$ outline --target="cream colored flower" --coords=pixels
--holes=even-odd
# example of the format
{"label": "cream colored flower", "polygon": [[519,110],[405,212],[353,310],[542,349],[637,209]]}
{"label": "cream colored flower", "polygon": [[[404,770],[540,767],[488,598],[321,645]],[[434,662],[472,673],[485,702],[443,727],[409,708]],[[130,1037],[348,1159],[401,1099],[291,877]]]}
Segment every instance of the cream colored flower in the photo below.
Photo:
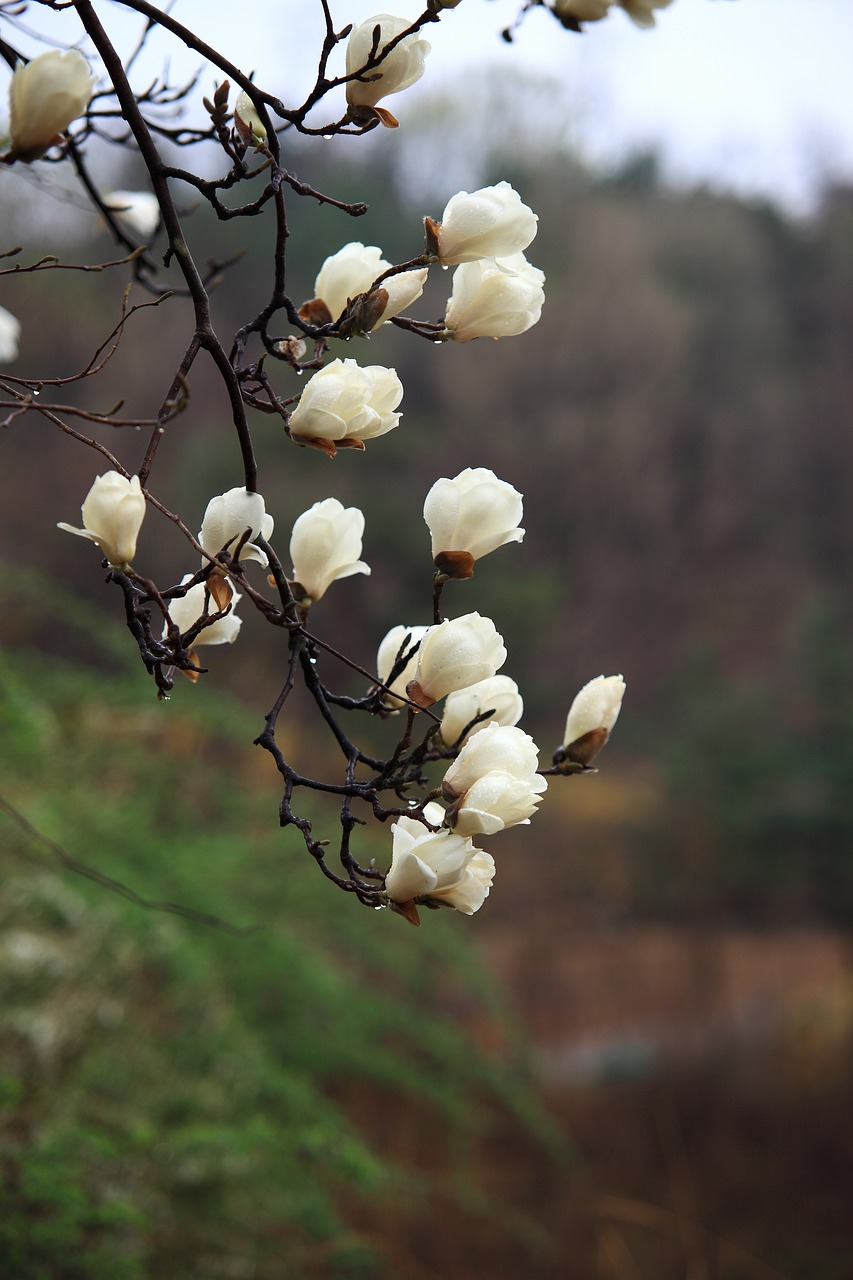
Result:
{"label": "cream colored flower", "polygon": [[[390,692],[382,694],[382,702],[387,707],[396,709],[404,705],[404,697],[408,683],[413,677],[417,668],[418,658],[418,646],[430,627],[424,625],[416,626],[398,625],[391,629],[381,641],[377,654],[377,675],[380,683],[388,686]],[[396,663],[402,656],[407,659],[402,670],[390,684],[388,678]]]}
{"label": "cream colored flower", "polygon": [[[219,611],[203,584],[199,583],[189,589],[183,597],[168,601],[168,611],[171,619],[184,635],[206,614],[211,615]],[[231,644],[236,639],[243,621],[236,616],[234,611],[242,595],[233,589],[230,599],[231,610],[225,617],[218,619],[202,629],[192,642],[192,646]],[[182,579],[182,585],[191,579],[193,575],[187,574]],[[163,637],[168,634],[168,626],[164,625]]]}
{"label": "cream colored flower", "polygon": [[544,300],[544,272],[532,266],[520,252],[512,257],[463,263],[454,273],[451,296],[447,308],[444,323],[448,334],[455,341],[464,342],[483,337],[496,339],[522,334],[539,321]]}
{"label": "cream colored flower", "polygon": [[538,749],[532,739],[519,728],[492,723],[472,733],[456,759],[446,772],[441,793],[451,805],[445,819],[448,826],[461,835],[491,834],[521,823],[528,823],[547,787],[547,780],[538,773]]}
{"label": "cream colored flower", "polygon": [[[381,99],[406,89],[418,80],[424,73],[425,61],[431,46],[419,33],[414,32],[395,45],[388,54],[372,67],[364,71],[363,78],[347,81],[345,96],[355,118],[359,118],[362,108],[374,108]],[[354,29],[349,37],[346,53],[346,74],[351,75],[362,70],[373,57],[380,55],[385,47],[411,25],[408,19],[386,14],[381,14],[369,19]],[[391,113],[381,113],[388,115],[387,123],[397,125]]]}
{"label": "cream colored flower", "polygon": [[423,514],[431,535],[432,552],[437,568],[449,577],[472,577],[474,561],[509,542],[522,542],[525,530],[519,527],[523,511],[523,496],[510,484],[501,480],[488,468],[466,468],[454,478],[442,478],[435,482],[425,500]]}
{"label": "cream colored flower", "polygon": [[145,515],[146,503],[138,476],[128,479],[115,470],[96,478],[82,506],[81,512],[84,528],[77,528],[61,521],[57,527],[67,532],[95,541],[112,567],[125,568],[131,563],[136,553],[137,538]]}
{"label": "cream colored flower", "polygon": [[[315,296],[325,302],[333,319],[338,319],[346,308],[348,301],[369,291],[375,280],[393,265],[382,257],[381,250],[375,246],[366,246],[359,242],[351,242],[325,260],[315,282]],[[388,301],[371,326],[370,331],[404,311],[421,295],[428,275],[428,268],[423,268],[388,277],[380,287],[388,293]]]}
{"label": "cream colored flower", "polygon": [[10,81],[10,123],[11,151],[14,158],[27,162],[38,158],[55,142],[71,122],[87,110],[95,83],[86,60],[75,48],[63,51],[52,50],[35,57],[28,63],[17,67]]}
{"label": "cream colored flower", "polygon": [[[478,910],[488,895],[494,876],[494,861],[491,856],[475,848],[471,840],[454,834],[445,829],[432,833],[421,822],[401,816],[392,826],[393,848],[392,863],[386,878],[385,889],[392,902],[405,903],[421,898],[444,903],[470,916]],[[429,821],[440,820],[440,808],[428,804],[426,815]]]}
{"label": "cream colored flower", "polygon": [[360,367],[354,360],[336,359],[315,374],[306,385],[290,418],[290,433],[297,442],[314,445],[333,456],[337,447],[345,446],[363,448],[363,441],[384,434],[398,425],[401,414],[395,411],[403,396],[403,388],[395,371],[381,366]]}
{"label": "cream colored flower", "polygon": [[502,639],[491,620],[474,612],[458,618],[445,621],[429,628],[421,642],[415,674],[407,689],[408,696],[420,706],[427,707],[453,691],[465,688],[495,674],[507,657]]}
{"label": "cream colored flower", "polygon": [[587,767],[606,743],[619,715],[626,686],[621,675],[606,677],[602,675],[591,680],[577,694],[568,713],[562,748],[558,755]]}
{"label": "cream colored flower", "polygon": [[445,798],[452,799],[462,796],[484,776],[498,770],[520,780],[538,779],[535,789],[543,792],[547,786],[546,780],[537,774],[539,759],[538,748],[532,738],[517,727],[500,725],[492,723],[472,733],[456,759],[447,770],[442,784]]}
{"label": "cream colored flower", "polygon": [[0,363],[7,363],[15,360],[19,353],[19,343],[21,331],[21,324],[15,316],[4,308],[0,307]]}
{"label": "cream colored flower", "polygon": [[460,192],[453,196],[447,204],[440,223],[425,218],[428,244],[434,244],[434,250],[443,265],[453,265],[477,261],[483,258],[505,258],[525,250],[536,235],[538,218],[508,182],[502,181],[496,185],[483,188],[472,193]]}
{"label": "cream colored flower", "polygon": [[480,681],[473,685],[451,693],[446,698],[440,729],[440,736],[445,745],[452,746],[458,742],[464,730],[478,716],[487,710],[491,713],[487,719],[476,723],[473,733],[491,723],[508,726],[515,726],[523,713],[523,702],[515,681],[504,675],[496,675]]}
{"label": "cream colored flower", "polygon": [[240,552],[240,560],[245,561],[257,561],[266,566],[268,558],[253,541],[259,536],[268,541],[274,529],[273,517],[266,513],[264,499],[260,494],[248,491],[243,487],[232,489],[211,499],[207,506],[198,539],[204,550],[212,557],[225,550],[233,555],[241,538],[248,533],[248,538]]}
{"label": "cream colored flower", "polygon": [[319,600],[333,581],[356,574],[370,574],[370,567],[357,557],[361,556],[364,515],[357,507],[345,508],[335,497],[318,502],[297,518],[294,524],[290,544],[294,581],[302,587],[305,595],[314,601]]}
{"label": "cream colored flower", "polygon": [[154,235],[160,220],[160,207],[155,195],[151,192],[115,190],[104,197],[104,203],[117,217],[133,235],[146,242]]}

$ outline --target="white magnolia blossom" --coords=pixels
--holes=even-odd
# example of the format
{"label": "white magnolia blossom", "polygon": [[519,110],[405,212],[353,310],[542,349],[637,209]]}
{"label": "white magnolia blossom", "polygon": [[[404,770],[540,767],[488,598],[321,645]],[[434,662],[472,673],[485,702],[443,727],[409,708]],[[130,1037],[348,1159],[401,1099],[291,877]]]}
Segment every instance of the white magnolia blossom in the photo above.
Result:
{"label": "white magnolia blossom", "polygon": [[[415,32],[399,42],[382,61],[364,73],[364,79],[349,80],[346,85],[346,100],[357,116],[359,108],[375,108],[380,99],[404,90],[418,80],[424,73],[426,57],[432,47],[419,33]],[[346,53],[346,74],[350,75],[364,68],[373,53],[380,54],[383,48],[413,24],[408,19],[386,14],[380,14],[369,19],[354,29],[349,37]],[[388,113],[388,124],[397,123]],[[377,26],[380,30],[378,40],[374,39]]]}
{"label": "white magnolia blossom", "polygon": [[[206,599],[208,616],[219,611],[216,604],[207,591],[203,583],[199,583],[188,589],[185,596],[168,601],[168,611],[171,619],[184,635],[204,615]],[[243,621],[235,615],[234,610],[241,597],[240,593],[232,589],[230,600],[231,610],[225,617],[218,619],[202,630],[192,642],[193,646],[231,644],[236,639]],[[191,579],[193,575],[187,574],[181,579],[182,585]],[[168,634],[168,626],[164,625],[163,636]]]}
{"label": "white magnolia blossom", "polygon": [[449,800],[462,796],[482,778],[493,771],[498,771],[522,780],[538,779],[535,790],[544,791],[547,786],[546,780],[537,774],[539,754],[536,744],[530,736],[517,727],[494,724],[489,724],[473,733],[446,772],[443,782],[443,793]]}
{"label": "white magnolia blossom", "polygon": [[476,732],[490,724],[515,726],[523,713],[523,702],[516,682],[506,675],[495,675],[466,688],[450,693],[446,700],[440,728],[441,739],[448,747],[458,742],[464,730],[479,715],[487,711],[491,712],[488,719],[478,722],[472,732]]}
{"label": "white magnolia blossom", "polygon": [[264,499],[259,493],[247,491],[244,486],[230,490],[211,499],[207,506],[198,538],[199,543],[210,556],[214,556],[224,549],[233,555],[238,542],[248,531],[248,538],[240,553],[240,560],[245,561],[254,560],[266,566],[267,558],[253,540],[259,536],[268,541],[273,531],[274,525],[273,517],[266,513]]}
{"label": "white magnolia blossom", "polygon": [[621,675],[605,677],[601,675],[589,681],[576,695],[568,714],[563,741],[563,751],[566,756],[587,766],[604,746],[619,715],[626,686]]}
{"label": "white magnolia blossom", "polygon": [[235,106],[234,117],[236,128],[243,142],[247,145],[253,144],[256,146],[265,142],[267,137],[266,128],[250,97],[246,92],[242,91],[238,96]]}
{"label": "white magnolia blossom", "polygon": [[364,515],[357,507],[345,508],[335,497],[318,502],[298,517],[294,524],[290,544],[290,554],[293,565],[293,580],[303,588],[306,596],[315,601],[320,599],[333,581],[356,574],[370,574],[370,567],[360,559],[364,526]]}
{"label": "white magnolia blossom", "polygon": [[526,531],[518,526],[524,512],[522,495],[509,483],[501,480],[489,468],[466,468],[454,478],[441,478],[432,486],[425,500],[423,514],[431,535],[431,549],[437,567],[450,577],[470,577],[473,573],[473,561],[510,542],[521,542]]}
{"label": "white magnolia blossom", "polygon": [[606,17],[615,0],[554,0],[554,10],[558,17],[574,19],[583,22],[597,21]]}
{"label": "white magnolia blossom", "polygon": [[0,306],[0,363],[7,363],[16,359],[19,353],[19,343],[21,331],[21,324],[15,316],[4,308]]}
{"label": "white magnolia blossom", "polygon": [[524,778],[517,778],[505,771],[492,770],[481,777],[464,793],[449,812],[447,818],[448,826],[461,836],[490,835],[519,824],[528,824],[540,803],[541,793],[547,789],[547,779],[537,774]]}
{"label": "white magnolia blossom", "polygon": [[618,0],[618,2],[635,24],[642,28],[651,28],[655,26],[655,10],[668,7],[672,0]]}
{"label": "white magnolia blossom", "polygon": [[483,337],[496,339],[522,334],[539,321],[544,301],[544,272],[530,264],[521,252],[510,257],[464,263],[454,272],[451,296],[447,308],[444,322],[447,333],[455,341],[464,342]]}
{"label": "white magnolia blossom", "polygon": [[336,445],[363,448],[363,441],[382,435],[396,427],[402,414],[395,412],[402,398],[403,388],[395,370],[379,366],[361,367],[352,359],[336,359],[314,374],[304,389],[290,419],[290,433],[297,441],[318,446],[334,457]]}
{"label": "white magnolia blossom", "polygon": [[109,563],[116,567],[124,567],[130,564],[135,555],[138,535],[145,515],[146,501],[137,475],[127,478],[114,470],[96,478],[81,508],[83,529],[61,522],[59,528],[97,543]]}
{"label": "white magnolia blossom", "polygon": [[443,265],[454,265],[476,261],[483,258],[504,258],[523,251],[536,236],[538,218],[508,182],[502,181],[496,185],[483,188],[472,193],[460,192],[453,196],[447,204],[440,223],[425,219],[428,240],[435,240],[435,252]]}
{"label": "white magnolia blossom", "polygon": [[9,91],[11,152],[15,158],[28,161],[38,158],[58,139],[58,135],[75,119],[86,111],[90,101],[94,85],[88,62],[76,49],[49,51],[16,68],[11,79]]}
{"label": "white magnolia blossom", "polygon": [[[489,893],[494,875],[494,860],[490,855],[476,848],[471,841],[444,829],[433,833],[417,820],[401,817],[392,826],[393,848],[392,863],[386,878],[385,889],[392,902],[407,903],[421,897],[443,902],[469,916],[478,910]],[[427,804],[425,812],[428,821],[439,822],[443,815],[439,806]]]}
{"label": "white magnolia blossom", "polygon": [[154,235],[160,220],[160,207],[155,195],[151,192],[115,190],[104,197],[104,204],[111,210],[130,232],[141,240],[146,241]]}
{"label": "white magnolia blossom", "polygon": [[429,706],[453,691],[465,688],[495,674],[505,661],[507,655],[503,642],[492,621],[475,612],[430,627],[421,641],[415,674],[407,689],[409,696],[421,706]]}
{"label": "white magnolia blossom", "polygon": [[[360,242],[351,242],[325,260],[315,282],[315,296],[325,302],[333,319],[339,318],[344,311],[349,300],[369,291],[374,281],[393,265],[382,257],[382,251],[377,246],[366,246]],[[388,302],[371,327],[372,331],[388,320],[406,310],[422,293],[428,274],[428,267],[388,277],[381,286],[388,294]]]}
{"label": "white magnolia blossom", "polygon": [[[377,654],[377,675],[380,682],[388,686],[389,692],[382,695],[383,705],[396,709],[403,706],[407,686],[414,676],[418,662],[418,654],[417,647],[429,629],[427,625],[412,626],[398,625],[391,629],[380,643]],[[399,675],[389,685],[388,678],[401,653],[410,655]]]}

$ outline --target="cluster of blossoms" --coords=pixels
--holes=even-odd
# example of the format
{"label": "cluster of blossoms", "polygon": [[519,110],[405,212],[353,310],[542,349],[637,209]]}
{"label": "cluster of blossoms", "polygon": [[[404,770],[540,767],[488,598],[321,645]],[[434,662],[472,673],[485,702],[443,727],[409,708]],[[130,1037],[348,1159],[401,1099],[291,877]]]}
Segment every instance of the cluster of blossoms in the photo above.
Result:
{"label": "cluster of blossoms", "polygon": [[[553,775],[588,772],[617,721],[625,686],[620,676],[598,677],[583,687],[569,710],[564,737],[549,767],[541,768],[536,742],[519,727],[524,705],[516,683],[501,671],[508,654],[494,622],[474,611],[443,619],[439,602],[446,582],[471,578],[480,557],[524,538],[522,494],[485,467],[470,468],[435,482],[423,503],[433,562],[433,621],[392,627],[378,646],[375,677],[308,631],[309,614],[337,580],[372,572],[362,556],[363,512],[328,496],[297,516],[291,531],[287,572],[272,544],[276,526],[260,491],[245,406],[279,414],[291,441],[333,457],[393,431],[400,424],[403,387],[394,369],[338,357],[324,363],[331,341],[370,337],[390,322],[434,343],[520,336],[540,320],[546,276],[524,256],[536,236],[538,218],[507,181],[449,198],[440,218],[423,218],[424,244],[418,256],[395,266],[377,246],[351,240],[325,259],[315,277],[313,297],[301,304],[283,294],[283,268],[273,297],[215,362],[226,366],[246,483],[209,499],[196,538],[175,518],[200,558],[176,585],[163,591],[133,568],[148,501],[148,477],[160,435],[156,435],[138,475],[113,470],[97,477],[82,505],[82,528],[62,523],[59,528],[97,544],[124,594],[128,624],[162,696],[178,669],[194,682],[200,678],[199,647],[234,644],[243,629],[237,606],[250,604],[288,635],[288,675],[257,743],[269,750],[284,781],[280,821],[296,824],[326,875],[370,905],[389,905],[416,924],[419,906],[448,906],[473,915],[490,892],[495,859],[477,843],[532,819]],[[293,113],[241,76],[242,89],[229,115],[230,83],[220,84],[208,103],[212,131],[233,166],[226,178],[197,186],[223,220],[256,213],[281,194],[283,182],[326,200],[282,169],[272,110],[298,126],[312,103]],[[420,79],[430,47],[419,29],[460,0],[432,0],[416,22],[381,13],[350,31],[344,76],[327,86],[345,85],[347,112],[331,132],[398,127],[383,101]],[[87,59],[74,50],[44,54],[15,69],[10,83],[10,145],[2,163],[31,163],[62,142],[70,123],[87,113],[93,130],[103,105],[90,108],[94,82]],[[288,764],[275,740],[275,721],[300,672],[348,762],[344,784],[305,779]],[[162,228],[181,271],[190,251],[175,230],[180,215],[147,157],[157,192],[115,190],[98,196],[99,211],[132,260],[150,267],[145,248]],[[289,806],[296,786],[313,786],[341,797],[343,878],[324,863],[323,844]],[[337,707],[405,718],[405,728],[388,761],[379,761],[351,742],[335,715]],[[354,801],[364,802],[381,822],[393,818],[391,865],[386,873],[358,865],[349,847]],[[360,699],[328,689],[316,669],[322,648],[372,678]],[[453,268],[449,295],[438,320],[421,320],[405,314],[422,298],[432,267]],[[551,0],[565,26],[602,18],[615,0]],[[222,205],[216,191],[268,172],[270,182],[259,198],[240,208]],[[298,396],[281,398],[266,371],[276,358],[310,376]],[[0,362],[17,357],[20,327],[14,316],[0,309]],[[122,78],[112,70],[115,93],[137,142],[149,127],[117,89]],[[619,0],[640,24],[670,0]],[[283,338],[269,332],[267,322],[283,311],[299,332]],[[189,352],[213,348],[214,338],[197,327]],[[199,314],[200,276],[183,272]],[[100,29],[82,21],[107,68]],[[285,254],[284,205],[279,208],[277,254]],[[162,404],[157,431],[177,404],[172,392]],[[243,354],[249,340],[264,342],[263,358]],[[438,765],[444,771],[431,791],[427,769]],[[278,604],[263,593],[267,585],[278,592]]]}
{"label": "cluster of blossoms", "polygon": [[[446,905],[472,915],[484,902],[494,878],[494,859],[473,841],[530,821],[547,787],[535,741],[517,726],[524,704],[515,681],[498,673],[508,654],[492,621],[474,612],[426,626],[394,626],[379,644],[376,662],[379,704],[386,715],[408,708],[410,717],[445,700],[435,731],[439,758],[451,758],[438,792],[443,803],[412,804],[413,816],[400,816],[392,827],[392,862],[384,882],[388,902],[413,923],[418,923],[417,904]],[[221,556],[235,564],[255,561],[268,568],[274,524],[261,495],[238,487],[209,500],[198,536],[204,576],[186,574],[169,600],[162,639],[174,632],[192,660],[186,674],[197,680],[196,647],[234,643],[242,625],[234,610],[241,597],[221,572]],[[424,518],[430,533],[436,582],[471,577],[478,558],[523,537],[521,494],[484,467],[437,480],[425,499]],[[361,558],[364,516],[330,497],[316,503],[294,521],[289,548],[293,569],[289,584],[303,619],[334,581],[371,570]],[[110,471],[96,479],[82,506],[83,529],[63,523],[58,527],[96,542],[111,566],[129,573],[147,504],[138,479]],[[555,772],[585,772],[606,741],[618,716],[625,687],[621,677],[598,677],[580,690],[569,712],[563,743],[554,757]]]}

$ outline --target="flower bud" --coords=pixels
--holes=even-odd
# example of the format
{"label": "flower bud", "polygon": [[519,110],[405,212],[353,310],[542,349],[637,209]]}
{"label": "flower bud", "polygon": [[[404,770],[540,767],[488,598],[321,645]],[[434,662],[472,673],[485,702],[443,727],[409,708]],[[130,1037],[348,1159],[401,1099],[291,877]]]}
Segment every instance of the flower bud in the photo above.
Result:
{"label": "flower bud", "polygon": [[267,565],[267,557],[252,541],[258,537],[269,540],[274,528],[273,517],[266,513],[264,498],[259,494],[239,486],[211,499],[207,506],[198,539],[204,550],[212,557],[226,549],[233,557],[242,538],[248,534],[246,541],[240,550],[239,557],[242,561],[257,561],[263,565]]}
{"label": "flower bud", "polygon": [[364,525],[364,514],[357,508],[345,508],[335,497],[318,502],[297,518],[294,524],[290,544],[294,580],[312,601],[319,600],[333,581],[358,573],[370,574],[370,567],[358,558],[361,554]]}
{"label": "flower bud", "polygon": [[131,234],[146,242],[153,236],[159,224],[161,211],[156,197],[152,192],[115,190],[104,197],[104,205],[116,214],[117,218]]}
{"label": "flower bud", "polygon": [[494,186],[486,187],[472,193],[460,192],[452,197],[446,206],[440,224],[429,218],[425,220],[428,242],[444,266],[476,261],[482,258],[503,258],[522,252],[536,236],[538,218],[508,182],[503,181]]}
{"label": "flower bud", "polygon": [[[377,654],[377,675],[380,682],[388,687],[391,692],[382,694],[382,702],[387,707],[396,709],[404,705],[404,697],[407,685],[414,675],[417,668],[418,658],[418,646],[430,627],[424,625],[407,627],[403,625],[398,625],[390,630],[380,644]],[[389,676],[399,659],[408,656],[403,669],[389,684]]]}
{"label": "flower bud", "polygon": [[621,675],[606,677],[600,676],[589,681],[577,694],[571,706],[567,719],[562,748],[555,754],[555,764],[568,760],[587,768],[606,743],[619,714],[626,685]]}
{"label": "flower bud", "polygon": [[10,133],[12,158],[28,162],[38,158],[59,139],[58,135],[75,119],[87,110],[95,83],[86,60],[75,48],[63,51],[51,50],[16,68],[10,81]]}
{"label": "flower bud", "polygon": [[522,496],[512,485],[499,479],[487,468],[467,468],[452,479],[442,478],[435,482],[425,500],[423,514],[431,535],[433,557],[439,571],[452,579],[473,576],[473,561],[506,544],[522,541],[525,531],[519,525],[523,510]]}
{"label": "flower bud", "polygon": [[267,130],[248,93],[242,90],[236,101],[234,113],[234,120],[237,131],[245,145],[253,145],[256,149],[267,141]]}
{"label": "flower bud", "polygon": [[[375,246],[366,246],[359,242],[351,242],[325,260],[315,282],[315,296],[324,301],[333,319],[338,319],[344,312],[349,301],[369,291],[375,280],[393,265],[382,257],[381,250]],[[370,327],[370,331],[404,311],[421,295],[428,275],[428,268],[388,276],[381,284],[388,296],[385,305]]]}
{"label": "flower bud", "polygon": [[523,702],[514,679],[504,675],[495,675],[466,688],[451,693],[447,696],[440,728],[440,736],[446,746],[453,746],[475,718],[487,710],[491,713],[486,720],[478,721],[471,732],[475,733],[489,724],[515,726],[523,713]]}
{"label": "flower bud", "polygon": [[[210,592],[203,583],[197,583],[189,589],[183,597],[173,599],[168,602],[168,613],[173,622],[184,635],[206,614],[212,614],[220,611]],[[241,597],[239,592],[232,590],[230,601],[231,610],[225,617],[218,619],[202,629],[192,642],[194,646],[230,644],[236,639],[243,621],[235,615],[234,610]],[[182,585],[191,579],[193,575],[186,574],[182,579]],[[168,625],[164,625],[163,638],[168,634]]]}
{"label": "flower bud", "polygon": [[15,316],[4,308],[0,307],[0,363],[7,363],[16,359],[19,353],[19,342],[21,330],[21,324]]}
{"label": "flower bud", "polygon": [[61,522],[56,526],[63,530],[96,542],[110,565],[121,568],[127,567],[135,556],[137,539],[145,515],[146,503],[138,476],[134,475],[129,479],[114,470],[96,478],[82,506],[81,513],[84,527],[80,529]]}
{"label": "flower bud", "polygon": [[455,341],[464,342],[483,337],[500,338],[522,334],[539,321],[544,300],[544,272],[533,266],[520,253],[508,258],[464,263],[454,273],[452,290],[444,322],[447,332]]}
{"label": "flower bud", "polygon": [[492,621],[475,612],[429,627],[421,642],[415,674],[406,691],[409,697],[420,706],[427,707],[453,691],[464,688],[493,675],[503,664],[507,656],[502,640]]}
{"label": "flower bud", "polygon": [[[361,78],[347,81],[346,96],[352,118],[360,122],[377,116],[390,127],[396,127],[397,121],[390,112],[376,109],[376,104],[383,98],[403,90],[413,84],[423,75],[425,60],[430,50],[429,42],[415,31],[393,47],[388,54],[363,74]],[[372,58],[380,57],[384,48],[411,25],[407,19],[382,13],[371,18],[354,29],[349,37],[346,53],[346,74],[351,75],[362,70]]]}
{"label": "flower bud", "polygon": [[298,443],[312,445],[334,457],[337,447],[364,448],[363,441],[386,433],[396,427],[402,414],[395,412],[403,394],[403,388],[395,371],[381,366],[360,367],[354,360],[336,359],[315,374],[307,384],[290,419],[290,434]]}
{"label": "flower bud", "polygon": [[[494,861],[491,856],[476,848],[470,839],[460,837],[447,830],[432,832],[417,820],[401,817],[392,826],[393,848],[392,863],[386,878],[385,889],[393,903],[411,903],[416,897],[444,903],[470,916],[479,909],[489,892],[494,876]],[[416,910],[409,918],[418,923]]]}
{"label": "flower bud", "polygon": [[635,24],[642,28],[653,28],[655,24],[654,10],[667,7],[673,0],[618,0],[618,2]]}

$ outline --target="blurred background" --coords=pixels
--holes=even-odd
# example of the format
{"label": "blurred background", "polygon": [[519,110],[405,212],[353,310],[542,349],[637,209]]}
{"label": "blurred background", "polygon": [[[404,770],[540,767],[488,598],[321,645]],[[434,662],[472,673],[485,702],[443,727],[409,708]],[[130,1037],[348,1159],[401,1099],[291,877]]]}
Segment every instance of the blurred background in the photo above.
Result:
{"label": "blurred background", "polygon": [[[281,639],[248,613],[236,646],[205,651],[211,673],[158,704],[91,547],[63,535],[102,462],[33,414],[5,430],[2,448],[1,794],[36,830],[0,811],[3,871],[0,893],[0,1273],[24,1280],[171,1277],[569,1280],[847,1280],[852,1273],[853,991],[853,658],[851,654],[853,197],[843,140],[804,150],[796,129],[781,167],[795,182],[679,171],[666,138],[626,136],[606,154],[556,118],[550,85],[523,58],[420,95],[398,133],[351,144],[285,140],[287,164],[318,189],[372,206],[362,220],[291,199],[291,292],[307,299],[324,256],[357,237],[399,262],[419,252],[422,215],[439,216],[451,190],[509,179],[541,218],[529,256],[549,282],[541,324],[519,339],[435,348],[395,329],[331,353],[396,367],[405,389],[401,427],[360,454],[296,453],[272,418],[255,422],[262,488],[283,550],[295,515],[327,495],[364,508],[370,577],[337,582],[311,622],[368,669],[389,626],[429,621],[432,570],[419,508],[434,479],[484,465],[524,491],[526,536],[444,592],[449,615],[477,609],[496,620],[527,705],[523,724],[550,757],[576,689],[596,674],[624,673],[627,703],[597,776],[554,782],[534,823],[490,842],[499,864],[493,894],[475,918],[428,912],[418,932],[390,913],[369,913],[336,894],[277,820],[278,789],[270,760],[250,746],[282,681]],[[64,271],[0,279],[0,300],[24,325],[17,375],[65,375],[81,367],[118,317],[123,278]],[[208,497],[240,482],[239,459],[216,381],[196,365],[189,411],[170,427],[151,479],[155,494],[197,529]],[[108,260],[111,242],[53,166],[39,165],[0,186],[1,246],[85,263]],[[112,363],[68,402],[149,414],[162,395],[190,324],[184,301],[139,313]],[[263,218],[219,227],[186,192],[186,229],[199,261],[246,250],[213,295],[217,330],[233,333],[264,292],[270,230]],[[173,526],[149,513],[136,566],[165,586],[195,566]],[[581,39],[550,26],[552,41],[606,69],[605,39],[645,50],[691,0],[678,0],[650,35],[604,23]],[[65,868],[51,843],[145,898],[206,912],[239,932],[134,904]],[[283,734],[304,771],[334,769],[330,744],[296,708]],[[95,162],[109,187],[143,186],[142,174],[106,150]],[[450,281],[438,272],[416,314],[440,318]],[[387,865],[389,833],[363,831],[359,851]],[[146,440],[105,440],[133,470]],[[334,838],[335,814],[316,804],[310,816]],[[721,23],[749,3],[703,5]],[[393,741],[394,721],[369,729],[377,746]],[[343,670],[329,682],[360,692]],[[618,98],[612,69],[600,92]],[[838,49],[823,31],[828,68]]]}

